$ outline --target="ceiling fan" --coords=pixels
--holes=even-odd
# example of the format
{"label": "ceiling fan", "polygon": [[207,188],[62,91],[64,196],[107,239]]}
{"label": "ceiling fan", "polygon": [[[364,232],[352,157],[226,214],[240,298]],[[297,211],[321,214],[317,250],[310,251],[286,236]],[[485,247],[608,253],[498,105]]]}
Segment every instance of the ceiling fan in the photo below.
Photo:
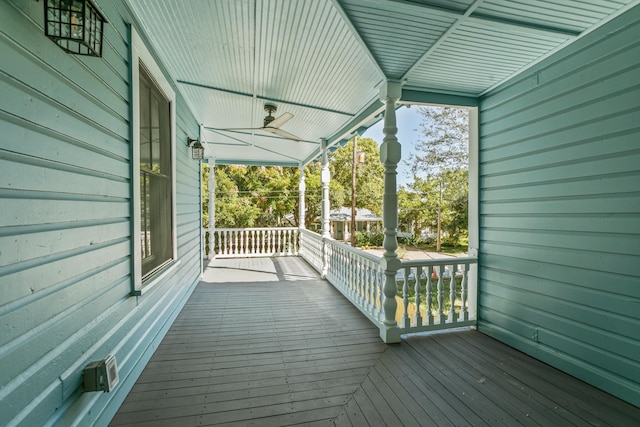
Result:
{"label": "ceiling fan", "polygon": [[277,111],[277,105],[266,103],[264,109],[267,115],[264,119],[262,127],[250,128],[236,128],[218,129],[224,131],[262,131],[271,133],[282,137],[288,139],[296,141],[301,141],[301,138],[279,128],[294,117],[293,114],[286,112],[276,118],[272,115]]}

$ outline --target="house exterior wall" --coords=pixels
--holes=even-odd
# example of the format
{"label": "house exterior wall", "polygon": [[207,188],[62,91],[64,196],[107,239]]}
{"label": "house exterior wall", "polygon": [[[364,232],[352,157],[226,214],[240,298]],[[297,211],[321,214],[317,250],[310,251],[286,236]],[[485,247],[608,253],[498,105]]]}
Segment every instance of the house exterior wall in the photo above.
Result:
{"label": "house exterior wall", "polygon": [[[66,54],[43,35],[43,2],[11,0],[0,3],[0,425],[107,425],[199,279],[201,271],[200,170],[182,141],[198,135],[198,124],[178,94],[176,102],[176,188],[177,260],[162,279],[138,296],[130,296],[133,281],[132,218],[133,209],[130,83],[130,13],[121,2],[97,1],[107,19],[103,58],[82,57]],[[120,380],[116,389],[109,393],[82,393],[81,371],[88,362],[105,358],[108,354],[116,355]]]}
{"label": "house exterior wall", "polygon": [[515,347],[636,405],[640,405],[640,40],[640,7],[636,7],[483,97],[480,104],[480,178],[479,329]]}

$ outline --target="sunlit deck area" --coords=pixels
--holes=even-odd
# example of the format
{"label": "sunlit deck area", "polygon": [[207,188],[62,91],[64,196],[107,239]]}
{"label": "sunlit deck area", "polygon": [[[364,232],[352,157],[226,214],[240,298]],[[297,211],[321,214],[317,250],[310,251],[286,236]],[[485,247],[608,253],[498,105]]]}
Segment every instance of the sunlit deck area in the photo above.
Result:
{"label": "sunlit deck area", "polygon": [[640,425],[640,410],[476,331],[467,329],[404,337],[400,344],[385,345],[380,339],[379,330],[337,290],[299,257],[213,260],[201,281],[111,423],[115,426],[193,426],[197,425],[278,426],[292,425],[361,426],[428,426],[603,425],[623,426]]}

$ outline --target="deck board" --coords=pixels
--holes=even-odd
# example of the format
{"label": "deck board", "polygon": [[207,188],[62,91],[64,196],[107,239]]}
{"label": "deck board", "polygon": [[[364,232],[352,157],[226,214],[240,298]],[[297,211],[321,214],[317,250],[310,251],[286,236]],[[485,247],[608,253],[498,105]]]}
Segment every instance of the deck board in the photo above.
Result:
{"label": "deck board", "polygon": [[172,326],[111,423],[112,426],[182,426],[209,425],[244,426],[381,426],[610,425],[640,425],[640,409],[626,403],[473,330],[404,337],[402,343],[388,346],[381,343],[378,330],[329,284],[299,258],[257,259],[216,261],[206,269],[203,279]]}

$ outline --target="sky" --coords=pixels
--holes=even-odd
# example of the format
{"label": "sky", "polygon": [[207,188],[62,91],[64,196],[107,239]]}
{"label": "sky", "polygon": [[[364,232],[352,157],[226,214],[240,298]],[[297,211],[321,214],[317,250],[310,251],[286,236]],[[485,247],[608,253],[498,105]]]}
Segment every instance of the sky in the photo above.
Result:
{"label": "sky", "polygon": [[[413,177],[410,174],[410,167],[405,164],[405,162],[413,151],[414,142],[419,138],[419,127],[421,119],[416,106],[410,108],[402,107],[396,111],[396,119],[398,131],[397,136],[398,140],[401,145],[402,155],[402,160],[399,162],[397,170],[397,182],[399,186],[405,186],[413,181]],[[361,136],[371,138],[380,145],[383,141],[384,135],[382,131],[383,125],[383,119],[369,129]]]}

